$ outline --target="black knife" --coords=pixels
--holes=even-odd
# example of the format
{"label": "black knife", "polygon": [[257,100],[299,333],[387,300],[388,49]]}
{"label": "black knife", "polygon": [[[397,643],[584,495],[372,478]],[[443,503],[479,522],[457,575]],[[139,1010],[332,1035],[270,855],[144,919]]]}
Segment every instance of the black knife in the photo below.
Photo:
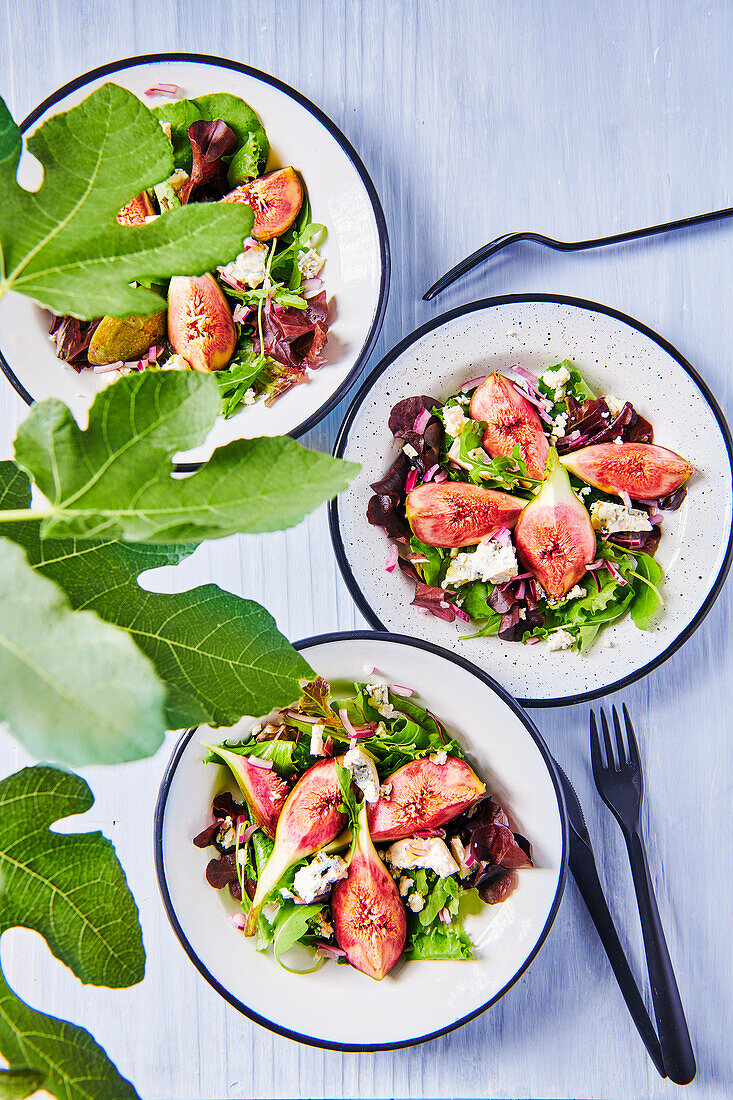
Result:
{"label": "black knife", "polygon": [[580,892],[598,933],[631,1016],[650,1057],[660,1076],[666,1077],[659,1041],[618,937],[600,882],[588,831],[582,809],[573,786],[558,763],[554,761],[564,793],[570,828],[570,847],[569,866]]}

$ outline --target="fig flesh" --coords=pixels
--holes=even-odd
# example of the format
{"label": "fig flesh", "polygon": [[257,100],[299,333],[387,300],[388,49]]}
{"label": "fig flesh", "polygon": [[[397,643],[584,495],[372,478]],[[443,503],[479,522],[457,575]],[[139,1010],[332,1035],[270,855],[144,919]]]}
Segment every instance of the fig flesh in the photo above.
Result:
{"label": "fig flesh", "polygon": [[562,457],[561,461],[566,468],[589,484],[608,493],[616,494],[625,493],[637,499],[650,499],[666,496],[680,487],[692,474],[694,467],[682,457],[672,451],[653,444],[636,442],[617,444],[598,444],[579,449]]}
{"label": "fig flesh", "polygon": [[526,464],[529,477],[543,479],[549,447],[540,418],[534,406],[520,394],[510,380],[496,372],[488,376],[476,389],[470,402],[469,413],[472,419],[486,422],[487,426],[482,443],[483,447],[491,457],[511,455],[515,446],[519,445],[519,452]]}
{"label": "fig flesh", "polygon": [[152,203],[146,191],[143,191],[118,211],[117,216],[117,221],[121,224],[127,226],[140,226],[146,224],[146,218],[154,215],[155,213]]}
{"label": "fig flesh", "polygon": [[557,453],[553,450],[548,458],[547,469],[548,475],[538,495],[526,506],[515,527],[514,537],[520,559],[553,600],[561,598],[580,580],[595,557],[596,539],[587,510],[574,495],[567,472],[558,460]]}
{"label": "fig flesh", "polygon": [[279,817],[289,792],[288,784],[273,770],[255,765],[243,756],[220,747],[205,745],[229,767],[245,799],[253,821],[270,837],[274,838]]}
{"label": "fig flesh", "polygon": [[424,829],[436,828],[452,820],[484,796],[485,785],[465,761],[448,756],[444,764],[439,764],[426,757],[410,762],[388,777],[384,784],[391,789],[389,798],[381,797],[378,802],[368,807],[369,824],[372,840],[380,842],[402,839]]}
{"label": "fig flesh", "polygon": [[299,213],[303,200],[303,190],[301,182],[293,167],[286,167],[237,187],[220,201],[227,203],[242,203],[250,206],[254,213],[255,219],[251,235],[257,240],[266,241],[279,236],[290,227]]}
{"label": "fig flesh", "polygon": [[349,865],[348,877],[334,885],[331,896],[332,920],[337,944],[345,953],[347,961],[358,970],[376,980],[382,980],[398,961],[404,948],[407,928],[405,910],[396,885],[376,851],[369,833],[366,804],[362,804],[359,816],[359,831],[355,850]]}
{"label": "fig flesh", "polygon": [[348,816],[337,808],[343,802],[336,769],[336,763],[342,764],[342,758],[330,758],[317,762],[303,774],[290,792],[280,812],[275,835],[275,843],[268,860],[259,876],[250,912],[247,917],[244,930],[245,936],[255,935],[259,915],[268,896],[286,871],[296,862],[327,845],[341,833],[347,823]]}
{"label": "fig flesh", "polygon": [[183,357],[194,369],[204,372],[219,370],[227,366],[233,355],[236,343],[236,330],[229,305],[212,275],[206,274],[199,277],[174,276],[170,283],[168,301],[168,327],[169,341],[175,352]]}
{"label": "fig flesh", "polygon": [[460,482],[446,482],[439,483],[430,482],[414,488],[406,497],[406,515],[414,534],[423,542],[432,546],[450,548],[476,544],[502,527],[513,527],[526,502],[520,498],[498,491]]}
{"label": "fig flesh", "polygon": [[134,360],[147,355],[151,346],[166,335],[166,310],[149,316],[132,316],[121,318],[106,316],[102,318],[90,341],[87,353],[88,361],[92,366]]}

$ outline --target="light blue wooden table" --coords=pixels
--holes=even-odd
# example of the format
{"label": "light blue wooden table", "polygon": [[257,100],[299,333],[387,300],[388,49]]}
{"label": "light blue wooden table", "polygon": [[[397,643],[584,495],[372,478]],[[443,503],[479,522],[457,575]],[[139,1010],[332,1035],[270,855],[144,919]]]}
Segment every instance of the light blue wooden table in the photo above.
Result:
{"label": "light blue wooden table", "polygon": [[[429,306],[419,295],[448,266],[495,234],[528,228],[567,238],[596,236],[733,203],[732,7],[724,2],[490,0],[281,0],[277,3],[233,0],[1,0],[0,5],[0,89],[19,117],[72,76],[113,59],[150,51],[188,50],[229,56],[262,68],[300,89],[334,119],[359,150],[383,199],[392,243],[393,279],[387,318],[372,363],[410,329],[444,309],[486,294],[525,291],[563,292],[604,302],[636,317],[669,338],[702,373],[730,416],[732,410],[733,284],[731,223],[595,254],[560,256],[526,246],[507,253]],[[421,1048],[380,1055],[343,1055],[301,1047],[253,1025],[221,1001],[190,966],[168,926],[157,891],[152,863],[151,814],[159,779],[172,745],[172,738],[155,759],[113,770],[87,770],[98,800],[88,819],[114,839],[140,906],[148,957],[146,980],[132,991],[114,992],[82,987],[31,932],[15,932],[3,938],[3,963],[15,988],[33,1004],[89,1026],[146,1099],[237,1097],[670,1097],[676,1087],[657,1078],[633,1028],[587,915],[571,882],[549,939],[532,967],[498,1005],[464,1029]],[[730,638],[733,588],[729,585],[695,637],[658,671],[622,694],[638,721],[647,775],[649,852],[667,935],[698,1056],[699,1074],[687,1095],[706,1100],[733,1096],[732,924],[733,768],[728,727],[733,703]],[[332,560],[325,507],[289,534],[229,540],[201,549],[175,575],[180,588],[208,580],[264,602],[290,637],[363,626]],[[587,752],[587,707],[533,713],[584,802],[609,896],[635,969],[642,972],[642,947],[626,858],[618,830],[591,790]],[[5,384],[0,387],[0,427],[4,456],[25,408]],[[313,430],[305,442],[329,451],[346,405]],[[4,733],[0,745],[3,775],[25,759]],[[308,584],[289,565],[307,543],[311,564]]]}

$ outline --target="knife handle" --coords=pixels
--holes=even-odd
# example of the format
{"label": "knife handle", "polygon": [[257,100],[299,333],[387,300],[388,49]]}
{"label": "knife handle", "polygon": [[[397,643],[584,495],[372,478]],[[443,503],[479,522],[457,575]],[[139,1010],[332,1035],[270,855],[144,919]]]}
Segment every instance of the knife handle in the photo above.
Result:
{"label": "knife handle", "polygon": [[681,1085],[690,1083],[696,1074],[696,1063],[682,1004],[671,961],[651,880],[642,837],[636,832],[625,835],[641,921],[643,937],[660,1045],[666,1070],[670,1080]]}
{"label": "knife handle", "polygon": [[571,853],[571,870],[596,928],[629,1012],[651,1060],[661,1077],[666,1076],[660,1045],[617,933],[601,886],[592,852],[579,845]]}

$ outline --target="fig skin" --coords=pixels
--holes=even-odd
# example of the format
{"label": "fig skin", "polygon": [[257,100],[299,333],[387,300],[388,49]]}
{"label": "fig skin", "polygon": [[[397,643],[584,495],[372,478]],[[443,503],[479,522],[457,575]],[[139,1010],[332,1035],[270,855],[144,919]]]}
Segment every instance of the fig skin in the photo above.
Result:
{"label": "fig skin", "polygon": [[116,215],[118,223],[127,226],[140,226],[146,224],[146,217],[154,215],[155,212],[147,192],[143,191],[120,209]]}
{"label": "fig skin", "polygon": [[465,761],[449,756],[444,764],[436,764],[427,757],[410,762],[388,777],[385,783],[392,786],[389,799],[383,798],[368,808],[369,826],[372,839],[378,842],[398,840],[410,836],[423,829],[436,828],[454,819],[485,795],[485,785]]}
{"label": "fig skin", "polygon": [[175,276],[170,283],[168,301],[168,327],[169,341],[175,352],[183,357],[196,371],[207,372],[222,369],[230,362],[236,346],[236,331],[230,308],[212,275],[208,273],[199,277]]}
{"label": "fig skin", "polygon": [[260,241],[267,241],[284,233],[293,223],[301,208],[303,200],[303,186],[293,166],[275,171],[246,184],[241,185],[225,196],[219,201],[227,203],[242,203],[250,206],[254,213],[255,218],[251,236]]}
{"label": "fig skin", "polygon": [[558,460],[556,451],[551,450],[547,465],[548,475],[539,493],[526,507],[516,525],[514,535],[518,554],[521,561],[545,590],[550,598],[560,599],[585,575],[587,565],[594,560],[596,549],[596,537],[586,508],[574,495],[567,472]]}
{"label": "fig skin", "polygon": [[244,928],[244,934],[249,937],[255,934],[259,915],[268,896],[286,871],[298,860],[326,846],[343,831],[349,816],[338,809],[342,799],[335,763],[343,764],[343,757],[321,760],[306,771],[291,790],[280,812],[275,835],[275,843],[269,858],[258,879],[257,887]]}
{"label": "fig skin", "polygon": [[475,390],[469,406],[469,415],[473,420],[487,422],[487,428],[482,441],[483,448],[491,457],[502,456],[511,456],[514,446],[518,444],[521,457],[526,463],[528,476],[541,480],[544,476],[549,447],[540,418],[535,408],[514,386],[508,379],[497,373],[491,373]]}
{"label": "fig skin", "polygon": [[356,847],[350,862],[348,877],[334,885],[331,896],[331,910],[336,942],[345,953],[347,961],[358,970],[377,981],[382,980],[398,961],[404,949],[407,929],[405,910],[396,885],[376,851],[369,833],[366,805],[362,804],[359,816],[359,830]]}
{"label": "fig skin", "polygon": [[450,548],[476,544],[502,527],[513,527],[526,502],[522,499],[502,492],[464,483],[447,481],[440,483],[429,482],[413,489],[406,497],[406,514],[413,532],[422,542],[432,546]]}
{"label": "fig skin", "polygon": [[216,746],[204,746],[214,752],[231,771],[244,797],[253,820],[269,837],[274,838],[278,821],[289,792],[288,784],[272,770],[259,767],[249,762],[247,758],[241,755]]}
{"label": "fig skin", "polygon": [[693,465],[673,451],[648,443],[629,442],[620,444],[598,444],[579,449],[564,456],[560,460],[566,468],[589,484],[606,492],[618,495],[623,491],[633,498],[651,499],[666,496],[680,487],[694,471]]}
{"label": "fig skin", "polygon": [[90,341],[87,353],[88,362],[93,366],[138,359],[148,353],[150,347],[166,335],[166,310],[149,316],[130,316],[126,318],[118,318],[107,316],[102,318]]}

